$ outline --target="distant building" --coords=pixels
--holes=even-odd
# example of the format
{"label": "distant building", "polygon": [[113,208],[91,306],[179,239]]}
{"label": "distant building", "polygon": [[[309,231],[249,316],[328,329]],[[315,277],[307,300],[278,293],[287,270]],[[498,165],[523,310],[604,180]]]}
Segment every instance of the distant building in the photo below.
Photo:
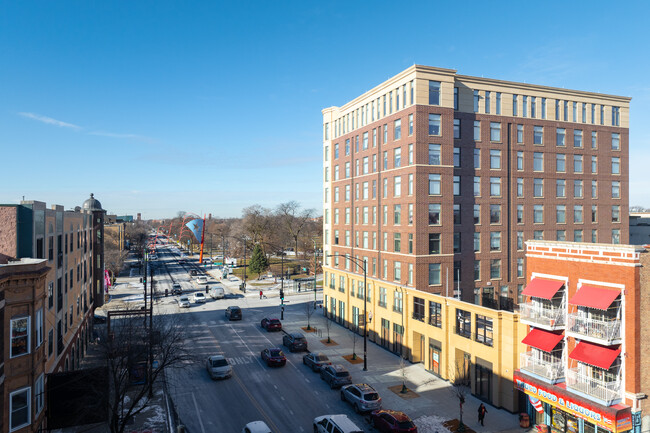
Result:
{"label": "distant building", "polygon": [[[93,310],[104,302],[104,210],[92,194],[81,206],[67,211],[57,204],[48,209],[43,201],[24,201],[19,204],[0,205],[0,265],[0,295],[6,299],[3,347],[10,347],[26,335],[28,348],[9,356],[13,365],[22,365],[24,360],[38,363],[33,372],[51,373],[77,369],[91,336]],[[6,424],[14,427],[2,431],[12,431],[25,422],[26,431],[40,430],[42,399],[43,379],[33,373],[30,383],[20,381],[21,370],[8,369],[5,362],[3,396],[5,403],[15,397],[16,404],[25,403],[24,411],[12,411]],[[23,280],[21,272],[34,276]],[[13,386],[14,380],[22,386],[16,390]]]}
{"label": "distant building", "polygon": [[529,349],[519,354],[519,367],[514,376],[515,386],[525,394],[525,407],[535,423],[550,425],[553,432],[595,433],[600,432],[648,431],[650,427],[650,405],[647,399],[650,388],[650,321],[642,318],[650,308],[650,251],[638,246],[540,241],[528,241],[526,255],[528,284],[523,293],[527,300],[520,305],[520,321],[529,326],[529,331],[521,341]]}
{"label": "distant building", "polygon": [[650,245],[650,212],[632,212],[629,216],[630,244],[635,245]]}

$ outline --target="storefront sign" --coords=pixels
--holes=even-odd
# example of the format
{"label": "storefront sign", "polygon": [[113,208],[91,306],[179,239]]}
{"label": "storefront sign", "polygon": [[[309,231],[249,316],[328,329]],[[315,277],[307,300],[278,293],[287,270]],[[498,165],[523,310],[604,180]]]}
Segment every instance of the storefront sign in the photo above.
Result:
{"label": "storefront sign", "polygon": [[552,386],[545,386],[534,382],[522,375],[517,371],[514,376],[515,386],[523,392],[564,411],[584,419],[590,422],[615,432],[622,432],[632,429],[631,416],[631,411],[629,407],[620,410],[595,404],[589,404],[578,399],[561,388]]}

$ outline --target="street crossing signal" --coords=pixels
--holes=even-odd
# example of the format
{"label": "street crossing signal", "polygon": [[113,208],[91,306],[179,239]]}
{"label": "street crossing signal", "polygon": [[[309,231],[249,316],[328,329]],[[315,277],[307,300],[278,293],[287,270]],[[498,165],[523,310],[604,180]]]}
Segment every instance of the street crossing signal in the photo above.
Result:
{"label": "street crossing signal", "polygon": [[280,289],[280,299],[283,300],[284,300],[284,293],[283,289]]}

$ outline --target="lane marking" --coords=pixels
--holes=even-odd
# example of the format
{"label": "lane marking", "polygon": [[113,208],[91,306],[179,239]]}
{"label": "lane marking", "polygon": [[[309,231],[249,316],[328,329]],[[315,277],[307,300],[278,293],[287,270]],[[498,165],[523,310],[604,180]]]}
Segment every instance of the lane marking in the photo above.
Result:
{"label": "lane marking", "polygon": [[194,393],[192,392],[191,394],[195,407],[197,415],[197,418],[201,427],[202,432],[205,433],[205,430],[200,413],[196,399]]}

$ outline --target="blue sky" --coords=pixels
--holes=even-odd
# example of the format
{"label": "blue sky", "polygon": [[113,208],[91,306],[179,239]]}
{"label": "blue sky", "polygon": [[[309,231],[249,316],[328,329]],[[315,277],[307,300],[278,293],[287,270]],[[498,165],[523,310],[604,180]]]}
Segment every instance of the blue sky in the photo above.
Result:
{"label": "blue sky", "polygon": [[646,176],[650,155],[650,93],[647,18],[650,6],[641,2],[507,2],[464,2],[238,1],[234,2],[104,1],[0,1],[0,203],[17,203],[23,197],[71,208],[82,203],[92,191],[110,213],[131,214],[141,212],[144,218],[170,217],[181,211],[227,217],[240,216],[242,208],[255,204],[270,207],[294,199],[307,208],[321,209],[321,108],[343,104],[415,63],[456,69],[461,74],[631,96],[630,159],[630,205],[650,206],[650,181]]}

